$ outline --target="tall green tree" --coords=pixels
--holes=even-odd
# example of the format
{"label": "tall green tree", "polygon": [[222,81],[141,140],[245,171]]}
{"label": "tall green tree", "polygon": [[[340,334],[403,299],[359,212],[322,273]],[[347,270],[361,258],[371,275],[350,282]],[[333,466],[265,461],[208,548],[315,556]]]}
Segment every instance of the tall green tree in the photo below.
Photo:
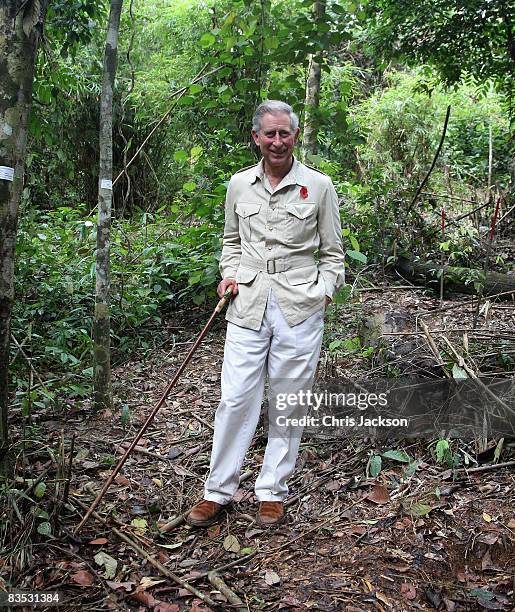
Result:
{"label": "tall green tree", "polygon": [[[310,154],[317,154],[317,148],[318,125],[317,114],[320,102],[321,74],[321,65],[317,58],[314,54],[310,54],[309,61],[308,76],[306,86],[304,125],[303,141],[302,145],[303,157],[305,158]],[[326,5],[326,0],[315,0],[313,7],[313,12],[315,23],[319,24],[324,20]]]}
{"label": "tall green tree", "polygon": [[8,386],[8,374],[11,314],[14,300],[14,260],[20,201],[23,188],[28,127],[28,119],[32,101],[32,88],[38,44],[42,34],[47,6],[47,0],[12,0],[0,3],[0,452],[4,454],[7,446]]}
{"label": "tall green tree", "polygon": [[104,71],[100,110],[100,135],[99,139],[100,159],[98,198],[97,244],[96,259],[96,288],[95,315],[93,325],[94,355],[94,408],[98,409],[110,406],[112,402],[111,391],[110,340],[110,316],[109,312],[110,290],[110,235],[112,200],[113,158],[113,97],[117,60],[119,26],[123,0],[111,0],[110,10],[104,59]]}
{"label": "tall green tree", "polygon": [[436,67],[446,82],[451,84],[460,80],[464,72],[471,73],[479,82],[491,78],[507,96],[511,113],[513,117],[513,75],[515,67],[515,40],[513,30],[513,2],[509,0],[417,0],[371,0],[367,7],[373,18],[369,31],[369,38],[375,51],[388,58],[398,58],[412,64],[429,63]]}

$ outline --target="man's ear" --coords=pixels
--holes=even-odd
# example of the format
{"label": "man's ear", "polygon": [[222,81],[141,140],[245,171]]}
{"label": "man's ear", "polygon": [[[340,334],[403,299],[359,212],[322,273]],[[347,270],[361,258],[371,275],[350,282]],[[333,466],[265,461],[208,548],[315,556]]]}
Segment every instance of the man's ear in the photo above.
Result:
{"label": "man's ear", "polygon": [[300,133],[300,129],[298,126],[295,132],[294,138],[294,142],[296,145],[299,139]]}
{"label": "man's ear", "polygon": [[257,145],[255,146],[259,146],[259,137],[258,133],[254,130],[251,131],[254,142]]}

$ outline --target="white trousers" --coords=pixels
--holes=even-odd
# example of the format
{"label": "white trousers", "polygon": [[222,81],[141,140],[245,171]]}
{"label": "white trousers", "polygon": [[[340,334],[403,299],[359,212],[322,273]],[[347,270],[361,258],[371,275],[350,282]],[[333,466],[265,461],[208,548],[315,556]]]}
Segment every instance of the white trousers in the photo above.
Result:
{"label": "white trousers", "polygon": [[[221,385],[221,400],[215,415],[215,427],[209,474],[205,486],[204,499],[227,505],[239,486],[239,477],[245,455],[250,445],[258,423],[261,410],[266,374],[269,381],[269,405],[277,391],[277,381],[287,380],[290,392],[296,386],[303,389],[311,387],[320,353],[323,331],[324,307],[297,326],[290,327],[284,318],[270,289],[262,324],[258,331],[243,328],[228,322]],[[260,501],[284,501],[288,492],[287,481],[294,469],[300,443],[301,431],[295,426],[295,431],[284,428],[280,436],[269,436],[261,470],[255,485],[256,498]]]}

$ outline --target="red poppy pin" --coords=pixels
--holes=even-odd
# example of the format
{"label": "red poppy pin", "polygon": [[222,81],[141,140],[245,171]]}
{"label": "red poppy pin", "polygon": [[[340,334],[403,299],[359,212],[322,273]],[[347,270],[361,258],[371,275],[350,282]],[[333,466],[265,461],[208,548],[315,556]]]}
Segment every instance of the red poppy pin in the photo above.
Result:
{"label": "red poppy pin", "polygon": [[303,186],[300,189],[300,197],[303,199],[307,199],[308,195],[308,191],[307,187]]}

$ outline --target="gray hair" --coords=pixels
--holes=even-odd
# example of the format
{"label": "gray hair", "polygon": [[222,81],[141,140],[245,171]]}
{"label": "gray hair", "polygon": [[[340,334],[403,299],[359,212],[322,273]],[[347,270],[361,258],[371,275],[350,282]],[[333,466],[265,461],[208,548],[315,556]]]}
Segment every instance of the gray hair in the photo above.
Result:
{"label": "gray hair", "polygon": [[292,131],[296,131],[299,125],[299,120],[298,116],[290,105],[282,101],[276,100],[265,100],[257,107],[252,120],[252,130],[258,133],[261,128],[261,118],[266,114],[275,114],[284,113],[289,115]]}

